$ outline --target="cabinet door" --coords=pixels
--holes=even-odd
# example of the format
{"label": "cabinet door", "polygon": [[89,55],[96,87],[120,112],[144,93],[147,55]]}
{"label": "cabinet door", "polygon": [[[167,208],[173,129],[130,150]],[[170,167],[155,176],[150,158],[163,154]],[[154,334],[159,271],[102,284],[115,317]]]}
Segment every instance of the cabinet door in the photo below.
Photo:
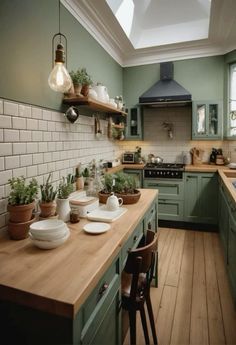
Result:
{"label": "cabinet door", "polygon": [[208,173],[203,173],[199,175],[200,177],[199,203],[200,211],[201,222],[204,223],[218,224],[218,181],[217,176],[216,174]]}
{"label": "cabinet door", "polygon": [[128,111],[127,120],[125,138],[127,140],[142,140],[143,136],[142,131],[142,109],[139,107],[129,108]]}
{"label": "cabinet door", "polygon": [[182,181],[175,181],[170,179],[162,180],[154,179],[156,180],[151,180],[145,179],[144,182],[144,186],[145,188],[149,188],[158,189],[159,191],[159,196],[158,194],[159,199],[163,199],[179,200],[183,200],[184,182]]}
{"label": "cabinet door", "polygon": [[192,139],[199,139],[210,140],[221,139],[223,134],[222,127],[223,114],[222,113],[222,102],[216,101],[197,101],[193,103],[192,124]]}
{"label": "cabinet door", "polygon": [[234,207],[231,211],[230,218],[229,235],[228,254],[228,271],[232,290],[234,299],[235,302],[236,300],[236,213],[235,204]]}
{"label": "cabinet door", "polygon": [[228,243],[229,223],[229,213],[227,200],[222,186],[220,186],[219,191],[219,211],[218,209],[219,215],[219,224],[218,222],[220,236],[222,243],[224,251],[224,254],[226,262],[228,262]]}
{"label": "cabinet door", "polygon": [[199,175],[195,173],[185,173],[185,189],[184,210],[184,220],[188,222],[198,222],[200,217],[200,205],[199,200],[200,180]]}
{"label": "cabinet door", "polygon": [[126,173],[133,176],[135,180],[136,184],[136,188],[142,188],[143,184],[143,181],[142,170],[126,169],[124,169],[124,173]]}

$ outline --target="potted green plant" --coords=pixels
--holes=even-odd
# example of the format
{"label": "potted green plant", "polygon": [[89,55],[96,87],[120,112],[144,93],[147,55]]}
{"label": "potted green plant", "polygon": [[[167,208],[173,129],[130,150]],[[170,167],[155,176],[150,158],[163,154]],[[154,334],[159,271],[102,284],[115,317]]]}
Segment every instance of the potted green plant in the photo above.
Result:
{"label": "potted green plant", "polygon": [[[92,82],[91,78],[87,73],[86,68],[79,68],[81,69],[77,69],[77,71],[71,71],[70,74],[74,87],[75,94],[79,96],[82,94],[87,97],[87,93],[86,96],[82,91],[83,86],[86,85],[87,85],[87,87],[92,84]],[[84,90],[83,90],[84,92],[86,91]]]}
{"label": "potted green plant", "polygon": [[89,88],[93,83],[93,82],[90,75],[89,76],[85,68],[84,68],[81,70],[83,74],[83,79],[81,93],[83,95],[86,97],[88,96],[89,92]]}
{"label": "potted green plant", "polygon": [[69,221],[70,217],[70,213],[69,196],[73,191],[73,185],[71,182],[71,176],[69,175],[65,178],[64,176],[62,179],[59,184],[57,198],[57,211],[59,218],[60,219],[66,222],[67,221]]}
{"label": "potted green plant", "polygon": [[51,173],[50,173],[45,183],[40,185],[41,196],[40,207],[41,212],[39,216],[43,218],[55,217],[56,209],[56,205],[55,200],[57,193],[57,188],[54,188],[50,181],[51,179]]}
{"label": "potted green plant", "polygon": [[37,195],[38,191],[38,182],[33,177],[27,185],[26,180],[23,176],[21,177],[9,179],[9,182],[11,190],[8,199],[8,207],[9,217],[8,230],[9,234],[12,239],[22,239],[27,238],[30,224],[34,222],[35,218],[33,215],[33,211],[35,207],[35,199]]}
{"label": "potted green plant", "polygon": [[130,175],[122,172],[119,172],[115,174],[106,174],[105,173],[103,185],[104,183],[104,187],[99,193],[99,201],[102,203],[106,203],[107,199],[110,195],[113,192],[118,198],[122,198],[123,200],[123,204],[131,204],[136,203],[139,199],[141,195],[140,191],[136,189],[136,182],[133,176]]}

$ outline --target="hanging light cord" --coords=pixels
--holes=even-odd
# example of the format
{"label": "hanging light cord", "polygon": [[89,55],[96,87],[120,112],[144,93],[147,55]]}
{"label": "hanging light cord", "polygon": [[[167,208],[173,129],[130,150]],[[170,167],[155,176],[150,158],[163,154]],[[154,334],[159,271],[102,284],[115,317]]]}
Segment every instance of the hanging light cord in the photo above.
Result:
{"label": "hanging light cord", "polygon": [[58,1],[59,13],[59,28],[60,42],[61,44],[61,29],[60,31],[61,25],[61,11],[60,0]]}

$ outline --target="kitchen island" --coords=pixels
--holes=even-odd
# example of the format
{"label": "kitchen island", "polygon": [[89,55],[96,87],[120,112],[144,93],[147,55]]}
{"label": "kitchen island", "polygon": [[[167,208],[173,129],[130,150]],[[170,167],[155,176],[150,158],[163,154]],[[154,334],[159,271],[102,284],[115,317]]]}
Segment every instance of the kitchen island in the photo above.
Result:
{"label": "kitchen island", "polygon": [[[104,337],[103,341],[110,344],[121,342],[120,300],[120,276],[127,254],[127,250],[137,245],[147,227],[150,216],[157,229],[157,218],[158,190],[142,189],[140,199],[137,204],[129,205],[124,205],[128,210],[123,216],[111,224],[111,228],[108,232],[98,235],[91,235],[84,232],[83,227],[88,221],[84,219],[76,224],[69,224],[71,234],[67,242],[60,247],[50,250],[42,250],[35,247],[28,238],[21,241],[13,241],[9,239],[7,234],[2,234],[0,240],[0,296],[2,312],[7,312],[9,320],[14,319],[13,325],[21,329],[24,339],[29,343],[91,343],[98,342],[99,337]],[[111,336],[106,330],[109,323],[114,331]],[[107,319],[103,319],[107,314]]]}

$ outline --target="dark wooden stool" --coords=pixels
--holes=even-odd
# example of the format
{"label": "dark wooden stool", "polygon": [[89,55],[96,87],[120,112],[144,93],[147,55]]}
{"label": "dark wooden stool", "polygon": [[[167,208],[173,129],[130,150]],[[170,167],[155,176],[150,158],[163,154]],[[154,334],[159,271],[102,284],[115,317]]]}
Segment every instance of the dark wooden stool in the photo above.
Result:
{"label": "dark wooden stool", "polygon": [[153,313],[150,296],[150,287],[153,276],[155,263],[155,259],[157,248],[157,237],[154,232],[148,230],[146,236],[145,245],[129,252],[125,267],[122,273],[122,308],[128,311],[129,315],[130,331],[130,344],[136,344],[136,311],[139,310],[140,312],[143,330],[146,344],[150,344],[144,306],[145,302],[147,307],[154,343],[154,344],[158,344]]}

